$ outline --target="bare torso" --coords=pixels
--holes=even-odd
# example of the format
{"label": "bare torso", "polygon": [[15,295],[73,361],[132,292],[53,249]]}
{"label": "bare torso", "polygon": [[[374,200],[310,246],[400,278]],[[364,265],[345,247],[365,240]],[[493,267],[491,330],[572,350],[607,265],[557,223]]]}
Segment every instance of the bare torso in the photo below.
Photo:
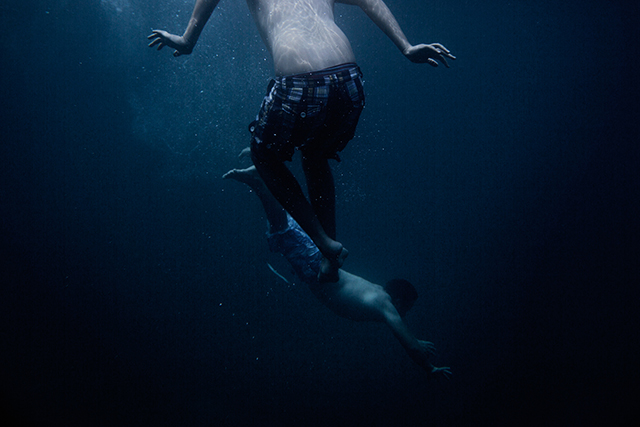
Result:
{"label": "bare torso", "polygon": [[272,55],[276,75],[281,76],[314,71],[349,62],[355,62],[355,58],[349,42],[345,35],[335,23],[334,18],[334,6],[335,0],[246,0],[262,39]]}
{"label": "bare torso", "polygon": [[359,276],[349,273],[341,269],[339,272],[339,281],[335,282],[310,284],[309,287],[313,294],[327,307],[340,316],[357,321],[384,321],[384,308],[385,304],[392,305],[389,295],[384,291],[383,287],[368,281]]}

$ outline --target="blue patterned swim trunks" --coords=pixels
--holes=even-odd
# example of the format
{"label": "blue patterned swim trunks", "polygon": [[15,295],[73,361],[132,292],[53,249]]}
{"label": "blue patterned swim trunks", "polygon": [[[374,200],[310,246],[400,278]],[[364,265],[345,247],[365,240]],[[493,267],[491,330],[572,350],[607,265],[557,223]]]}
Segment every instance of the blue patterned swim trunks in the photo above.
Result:
{"label": "blue patterned swim trunks", "polygon": [[252,134],[251,144],[252,152],[260,159],[283,161],[291,159],[297,147],[306,155],[319,156],[339,160],[338,154],[354,136],[356,127],[365,102],[361,71],[356,64],[349,63],[310,73],[275,78],[271,82],[256,119],[249,128]]}
{"label": "blue patterned swim trunks", "polygon": [[317,277],[320,267],[322,256],[319,250],[310,238],[301,228],[291,216],[287,214],[288,222],[288,229],[276,233],[268,234],[268,243],[271,251],[280,253],[285,257],[301,280],[308,284],[314,284],[318,282]]}

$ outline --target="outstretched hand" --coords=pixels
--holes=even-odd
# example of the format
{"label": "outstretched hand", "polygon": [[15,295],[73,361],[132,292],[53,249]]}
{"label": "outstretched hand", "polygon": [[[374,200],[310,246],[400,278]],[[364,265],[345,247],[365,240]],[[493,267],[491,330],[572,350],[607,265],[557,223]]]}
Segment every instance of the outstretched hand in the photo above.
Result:
{"label": "outstretched hand", "polygon": [[449,367],[436,367],[432,365],[431,366],[431,371],[429,374],[430,377],[434,378],[437,376],[443,375],[446,379],[450,379],[450,377],[452,373]]}
{"label": "outstretched hand", "polygon": [[408,353],[411,358],[427,372],[429,378],[434,378],[442,375],[446,378],[449,379],[452,373],[449,367],[436,367],[429,362],[428,359],[435,354],[435,347],[433,343],[428,341],[416,340],[418,345],[408,350]]}
{"label": "outstretched hand", "polygon": [[165,46],[175,49],[173,56],[177,57],[184,54],[190,54],[193,49],[193,44],[188,42],[184,37],[175,35],[163,30],[153,30],[151,35],[147,37],[152,42],[147,46],[151,47],[158,46],[157,50],[161,50]]}
{"label": "outstretched hand", "polygon": [[455,56],[451,55],[450,51],[442,45],[438,43],[431,44],[421,44],[410,47],[404,50],[403,54],[411,61],[415,63],[427,63],[437,68],[439,61],[443,63],[445,67],[450,68],[445,58],[456,60]]}
{"label": "outstretched hand", "polygon": [[418,344],[418,352],[420,355],[419,362],[427,372],[430,378],[434,378],[438,376],[443,375],[446,379],[450,379],[452,373],[449,367],[436,367],[430,363],[426,359],[430,356],[435,355],[435,347],[433,343],[428,341],[417,340]]}

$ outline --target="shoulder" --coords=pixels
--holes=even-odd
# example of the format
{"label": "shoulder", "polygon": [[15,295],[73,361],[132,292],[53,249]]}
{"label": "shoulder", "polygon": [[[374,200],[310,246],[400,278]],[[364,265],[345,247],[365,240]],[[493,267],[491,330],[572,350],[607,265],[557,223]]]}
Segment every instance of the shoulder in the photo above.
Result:
{"label": "shoulder", "polygon": [[359,276],[341,270],[340,280],[343,284],[343,289],[348,291],[351,293],[359,295],[362,301],[371,304],[377,303],[379,301],[389,298],[389,296],[382,286],[373,283]]}

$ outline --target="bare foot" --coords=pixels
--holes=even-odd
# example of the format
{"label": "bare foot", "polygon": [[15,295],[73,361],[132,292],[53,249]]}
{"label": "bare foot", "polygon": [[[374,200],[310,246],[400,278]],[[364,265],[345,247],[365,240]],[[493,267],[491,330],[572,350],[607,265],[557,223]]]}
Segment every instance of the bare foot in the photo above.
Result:
{"label": "bare foot", "polygon": [[254,165],[250,167],[245,169],[233,169],[229,171],[222,176],[223,179],[232,179],[237,181],[248,185],[253,188],[255,188],[262,185],[262,181]]}
{"label": "bare foot", "polygon": [[241,151],[238,157],[240,159],[246,158],[250,158],[251,156],[251,151],[250,147],[247,147]]}
{"label": "bare foot", "polygon": [[348,255],[348,251],[341,245],[340,251],[334,258],[330,259],[324,256],[321,261],[320,268],[318,275],[318,282],[337,282],[339,279],[339,271]]}

